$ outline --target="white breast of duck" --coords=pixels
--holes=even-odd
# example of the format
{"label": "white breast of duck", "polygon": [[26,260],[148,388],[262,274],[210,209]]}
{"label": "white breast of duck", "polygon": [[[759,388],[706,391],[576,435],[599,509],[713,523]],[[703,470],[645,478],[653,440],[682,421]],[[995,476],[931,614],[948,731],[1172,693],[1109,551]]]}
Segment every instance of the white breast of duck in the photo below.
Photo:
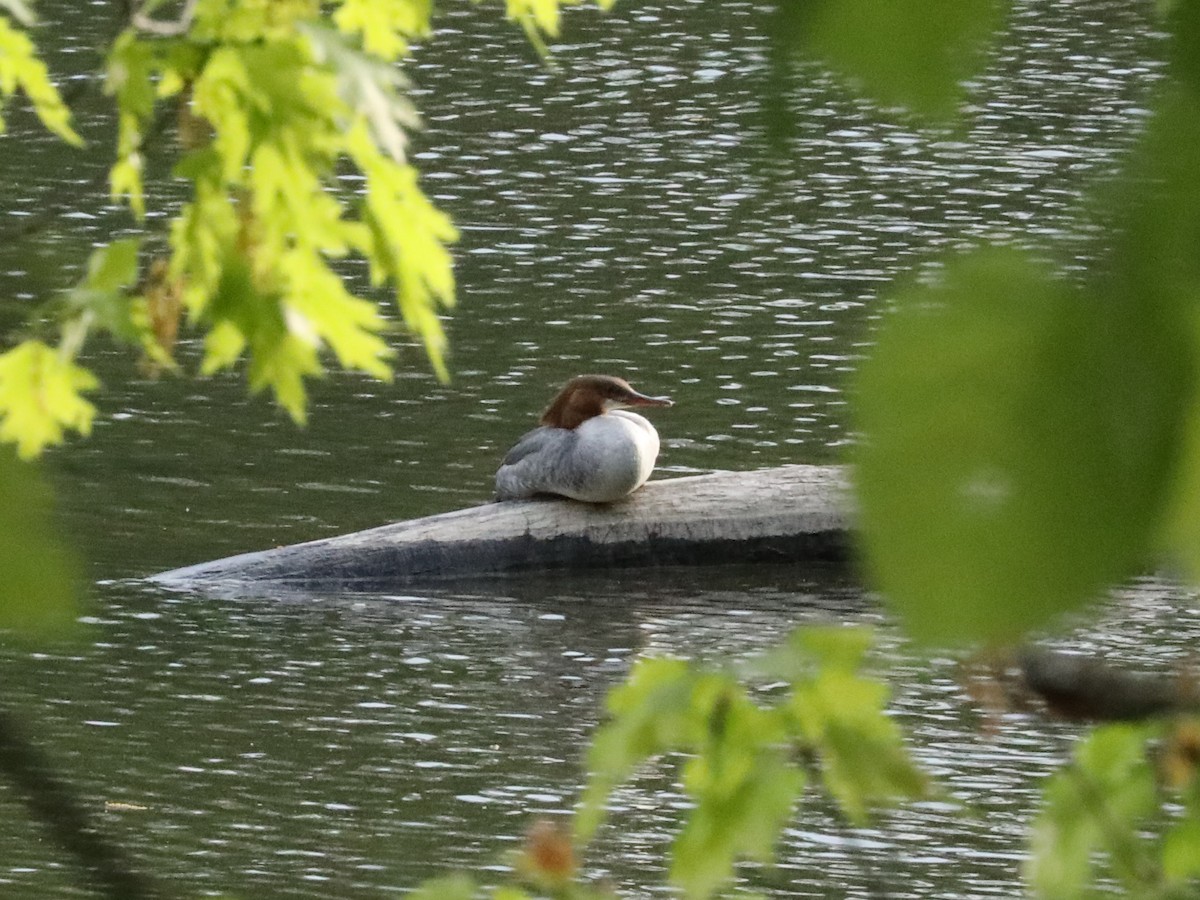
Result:
{"label": "white breast of duck", "polygon": [[522,437],[505,458],[496,475],[497,499],[515,499],[550,493],[585,502],[613,502],[635,491],[651,476],[659,449],[659,435],[647,419],[623,408],[633,406],[671,406],[670,399],[648,397],[633,390],[625,381],[609,376],[580,376],[567,384],[544,414],[541,426]]}

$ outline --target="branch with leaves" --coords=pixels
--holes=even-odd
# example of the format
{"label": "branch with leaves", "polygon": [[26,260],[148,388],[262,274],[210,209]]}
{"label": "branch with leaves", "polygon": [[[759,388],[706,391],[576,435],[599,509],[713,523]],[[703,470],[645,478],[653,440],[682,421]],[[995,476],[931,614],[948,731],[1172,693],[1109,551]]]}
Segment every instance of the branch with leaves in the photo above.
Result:
{"label": "branch with leaves", "polygon": [[[328,354],[342,367],[388,381],[396,355],[386,336],[392,330],[378,303],[352,295],[336,265],[351,256],[367,261],[372,287],[390,292],[406,329],[419,339],[436,374],[448,378],[442,311],[454,304],[455,288],[450,247],[458,236],[452,222],[426,196],[406,155],[408,134],[420,123],[399,64],[416,40],[430,36],[432,7],[422,0],[342,0],[328,5],[309,0],[190,0],[162,19],[163,2],[148,0],[137,6],[107,55],[106,81],[117,110],[118,136],[110,192],[143,222],[149,200],[144,178],[148,137],[165,110],[173,110],[179,151],[173,174],[189,183],[190,199],[169,217],[166,257],[148,260],[137,240],[97,250],[86,278],[71,294],[56,342],[31,337],[0,355],[0,439],[14,443],[28,459],[73,431],[87,434],[95,411],[84,395],[99,384],[78,358],[90,334],[102,330],[138,348],[158,367],[173,368],[171,342],[182,322],[204,333],[203,375],[245,364],[251,391],[269,391],[297,423],[306,420],[306,379],[323,374]],[[17,25],[0,15],[0,104],[20,91],[49,129],[77,146],[80,142],[27,32],[35,20],[25,0],[2,0]],[[554,35],[559,27],[559,0],[509,0],[507,13],[533,36]],[[93,273],[120,257],[124,284],[96,286]],[[351,189],[346,168],[359,176]]]}

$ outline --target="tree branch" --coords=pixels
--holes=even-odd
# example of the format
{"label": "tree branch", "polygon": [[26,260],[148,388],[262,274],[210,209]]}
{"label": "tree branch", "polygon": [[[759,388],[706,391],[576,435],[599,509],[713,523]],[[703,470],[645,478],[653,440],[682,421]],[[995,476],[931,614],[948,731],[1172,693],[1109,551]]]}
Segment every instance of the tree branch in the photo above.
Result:
{"label": "tree branch", "polygon": [[0,711],[0,771],[16,788],[32,817],[43,824],[56,842],[79,862],[97,888],[113,900],[137,900],[159,896],[147,879],[135,871],[123,850],[109,840],[96,828],[68,785],[56,775],[45,756],[23,734],[15,717],[6,711]]}
{"label": "tree branch", "polygon": [[187,0],[178,20],[174,21],[164,21],[151,18],[146,9],[150,4],[150,0],[133,12],[130,20],[132,25],[136,28],[147,33],[165,37],[178,36],[187,32],[190,27],[193,18],[197,0]]}

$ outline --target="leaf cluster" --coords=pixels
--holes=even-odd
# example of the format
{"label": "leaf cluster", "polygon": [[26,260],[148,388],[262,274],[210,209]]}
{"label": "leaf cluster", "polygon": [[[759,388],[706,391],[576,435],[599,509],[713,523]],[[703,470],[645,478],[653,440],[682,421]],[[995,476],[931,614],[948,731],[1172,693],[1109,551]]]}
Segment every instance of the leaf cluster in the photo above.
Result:
{"label": "leaf cluster", "polygon": [[[27,458],[62,440],[68,429],[86,433],[94,410],[82,395],[97,383],[75,360],[90,331],[102,329],[140,349],[155,369],[174,368],[170,352],[182,320],[204,333],[203,375],[245,364],[251,391],[269,391],[297,423],[306,420],[306,379],[324,374],[326,352],[342,367],[390,381],[395,353],[387,338],[389,326],[376,303],[351,295],[335,264],[348,256],[366,260],[372,287],[390,290],[405,327],[419,339],[436,374],[447,379],[446,339],[439,311],[454,303],[455,285],[449,248],[458,236],[452,222],[425,195],[407,155],[407,134],[420,123],[397,62],[433,30],[430,0],[197,0],[183,5],[179,19],[159,18],[174,5],[145,0],[107,53],[106,84],[116,106],[118,133],[110,190],[142,222],[147,217],[146,157],[166,122],[174,121],[179,153],[173,174],[187,183],[191,199],[168,216],[166,256],[145,261],[144,275],[117,293],[81,285],[63,306],[58,375],[47,367],[46,343],[18,346],[1,357],[0,439],[16,441]],[[18,90],[25,94],[46,126],[71,143],[81,143],[27,32],[0,15],[0,106]],[[544,51],[543,37],[558,35],[561,5],[580,0],[508,0],[507,12]],[[35,23],[27,0],[2,0],[4,8],[26,29]],[[53,385],[37,403],[12,397],[27,384]]]}
{"label": "leaf cluster", "polygon": [[638,661],[626,682],[608,696],[609,721],[598,730],[587,757],[591,775],[576,820],[576,835],[586,843],[606,817],[606,804],[614,789],[650,759],[681,755],[680,776],[684,790],[695,804],[672,848],[671,878],[690,897],[709,897],[727,882],[741,857],[768,863],[780,832],[809,782],[818,782],[852,824],[863,824],[872,806],[923,795],[927,781],[908,756],[895,723],[885,714],[886,686],[861,672],[870,632],[840,629],[799,629],[783,647],[751,667],[758,676],[776,679],[771,704],[758,703],[751,688],[734,674],[671,658],[648,658]]}
{"label": "leaf cluster", "polygon": [[677,760],[680,782],[693,805],[672,847],[670,878],[686,897],[712,897],[728,884],[740,859],[770,863],[780,834],[808,786],[820,787],[850,824],[862,826],[877,807],[926,795],[929,783],[905,749],[898,726],[886,713],[887,687],[864,672],[873,634],[863,628],[798,628],[782,646],[748,663],[742,672],[717,670],[678,658],[646,656],[637,662],[626,681],[608,695],[606,722],[598,729],[588,752],[589,780],[574,818],[573,833],[555,822],[534,823],[518,862],[513,881],[483,893],[471,877],[452,876],[425,882],[415,896],[468,899],[486,893],[495,900],[522,900],[537,895],[569,900],[600,900],[614,896],[605,884],[580,880],[574,854],[592,840],[609,815],[609,805],[618,786],[651,761]]}
{"label": "leaf cluster", "polygon": [[1200,778],[1197,771],[1200,724],[1192,717],[1141,725],[1109,725],[1096,729],[1076,748],[1073,760],[1052,776],[1044,789],[1044,806],[1032,828],[1031,856],[1026,864],[1027,877],[1037,896],[1065,900],[1093,896],[1093,884],[1103,875],[1116,880],[1128,896],[1144,898],[1193,897],[1200,871]]}
{"label": "leaf cluster", "polygon": [[[390,63],[429,27],[427,7],[412,1],[367,8],[361,3],[342,3],[330,18],[343,32],[325,26],[317,3],[270,4],[201,0],[187,35],[163,41],[129,30],[118,39],[109,55],[109,83],[120,112],[120,138],[111,187],[140,215],[144,210],[142,146],[159,102],[172,102],[184,117],[191,140],[175,171],[193,185],[192,199],[171,224],[169,277],[178,280],[186,316],[207,329],[202,372],[211,373],[234,365],[246,354],[251,390],[269,389],[297,422],[305,417],[304,377],[322,373],[320,350],[328,348],[342,366],[388,380],[392,352],[381,336],[386,326],[375,304],[350,295],[331,261],[353,254],[367,258],[374,285],[391,285],[404,322],[421,337],[434,368],[445,377],[444,334],[436,309],[453,301],[454,285],[448,246],[457,236],[452,224],[425,197],[405,156],[405,130],[416,126],[417,114],[403,94],[404,80]],[[344,161],[359,173],[365,190],[362,201],[345,195],[337,166]]]}
{"label": "leaf cluster", "polygon": [[[1099,236],[1082,275],[1050,246],[1034,251],[989,245],[948,257],[935,270],[894,289],[872,353],[859,372],[854,398],[861,440],[854,459],[865,553],[872,577],[914,635],[935,643],[1012,643],[1096,602],[1109,587],[1152,566],[1165,554],[1181,561],[1193,580],[1200,577],[1200,319],[1200,3],[1168,3],[1165,22],[1171,33],[1170,78],[1161,86],[1144,133],[1119,179],[1096,190],[1081,211]],[[1092,897],[1100,877],[1114,878],[1131,897],[1193,896],[1200,867],[1200,821],[1196,790],[1196,723],[1187,720],[1099,727],[1085,738],[1072,761],[1047,782],[1026,875],[1040,897]]]}
{"label": "leaf cluster", "polygon": [[[82,140],[69,124],[70,113],[51,81],[46,66],[37,56],[33,42],[24,29],[14,26],[8,17],[0,14],[0,135],[6,131],[3,115],[5,105],[18,91],[22,92],[31,104],[35,113],[46,128],[74,146],[82,146]],[[31,7],[25,3],[14,0],[5,0],[2,6],[23,25],[33,24],[34,19]]]}
{"label": "leaf cluster", "polygon": [[[134,271],[117,290],[87,280],[51,309],[61,333],[52,355],[45,340],[19,345],[0,357],[0,432],[29,456],[62,439],[66,430],[86,431],[93,411],[82,395],[97,383],[75,360],[90,333],[103,330],[140,349],[154,368],[172,368],[171,346],[182,321],[204,333],[204,375],[245,363],[251,391],[268,390],[298,423],[306,418],[305,378],[323,374],[326,352],[345,368],[390,380],[395,352],[385,337],[390,327],[375,302],[351,295],[336,265],[352,255],[366,260],[373,286],[390,290],[406,327],[421,340],[435,372],[447,378],[445,335],[438,310],[453,303],[455,289],[449,246],[458,236],[448,217],[427,199],[406,156],[406,134],[420,123],[396,63],[415,39],[429,34],[431,6],[423,0],[322,4],[307,0],[197,0],[185,5],[180,21],[157,19],[167,4],[144,2],[107,53],[106,77],[117,111],[118,137],[110,187],[140,221],[147,215],[145,157],[165,122],[173,120],[179,145],[174,174],[188,185],[190,200],[167,218],[166,255],[137,262],[138,243],[123,242],[112,249],[113,259],[134,253]],[[0,16],[0,101],[20,88],[49,128],[76,143],[68,116],[26,32]],[[15,396],[29,384],[44,384],[38,403]]]}

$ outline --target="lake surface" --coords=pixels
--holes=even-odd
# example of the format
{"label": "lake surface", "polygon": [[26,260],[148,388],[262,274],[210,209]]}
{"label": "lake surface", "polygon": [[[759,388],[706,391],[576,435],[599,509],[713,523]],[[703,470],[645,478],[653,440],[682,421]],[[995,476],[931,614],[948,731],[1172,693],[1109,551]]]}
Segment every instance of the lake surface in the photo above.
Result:
{"label": "lake surface", "polygon": [[[963,807],[933,802],[884,815],[875,828],[848,829],[813,795],[788,827],[774,871],[745,870],[746,883],[777,897],[1013,897],[1038,781],[1066,755],[1076,730],[1028,713],[988,714],[968,700],[955,659],[917,657],[863,588],[844,573],[799,567],[531,578],[386,596],[210,600],[161,592],[136,581],[158,570],[486,501],[496,461],[571,374],[609,371],[677,404],[653,415],[663,439],[660,475],[838,460],[854,439],[846,388],[894,280],[975,241],[1000,240],[1044,246],[1083,265],[1089,228],[1078,203],[1088,187],[1112,173],[1139,131],[1164,52],[1147,9],[1116,2],[1020,2],[959,129],[925,133],[864,103],[813,65],[799,66],[789,100],[796,121],[787,158],[768,150],[761,100],[767,80],[766,12],[753,3],[670,2],[573,13],[549,71],[494,8],[452,7],[410,70],[428,128],[414,140],[426,188],[459,224],[460,303],[451,320],[453,382],[440,386],[409,347],[392,386],[337,373],[314,386],[311,425],[300,431],[235,378],[144,380],[124,355],[97,345],[88,357],[105,379],[94,436],[50,456],[63,527],[81,547],[92,580],[85,636],[72,645],[0,651],[7,695],[113,834],[178,894],[365,898],[405,892],[425,877],[457,866],[495,878],[535,815],[566,815],[579,795],[582,755],[606,692],[641,654],[669,653],[715,660],[746,657],[805,622],[865,623],[879,628],[878,670],[890,679],[915,755]],[[88,247],[130,227],[95,181],[106,152],[77,154],[35,137],[13,115],[13,136],[1,138],[0,238],[45,214],[54,225],[0,243],[0,319],[76,278]],[[664,849],[686,803],[669,769],[648,771],[617,795],[613,821],[586,862],[631,897],[661,891]],[[1151,578],[1123,590],[1071,641],[1158,669],[1190,651],[1200,631],[1194,595]],[[0,892],[28,898],[82,895],[71,868],[0,791]],[[44,2],[40,10],[55,28],[48,61],[83,92],[81,128],[97,148],[108,147],[112,123],[83,81],[106,26],[95,5]],[[369,295],[361,269],[346,272]],[[159,196],[160,216],[179,198]]]}

